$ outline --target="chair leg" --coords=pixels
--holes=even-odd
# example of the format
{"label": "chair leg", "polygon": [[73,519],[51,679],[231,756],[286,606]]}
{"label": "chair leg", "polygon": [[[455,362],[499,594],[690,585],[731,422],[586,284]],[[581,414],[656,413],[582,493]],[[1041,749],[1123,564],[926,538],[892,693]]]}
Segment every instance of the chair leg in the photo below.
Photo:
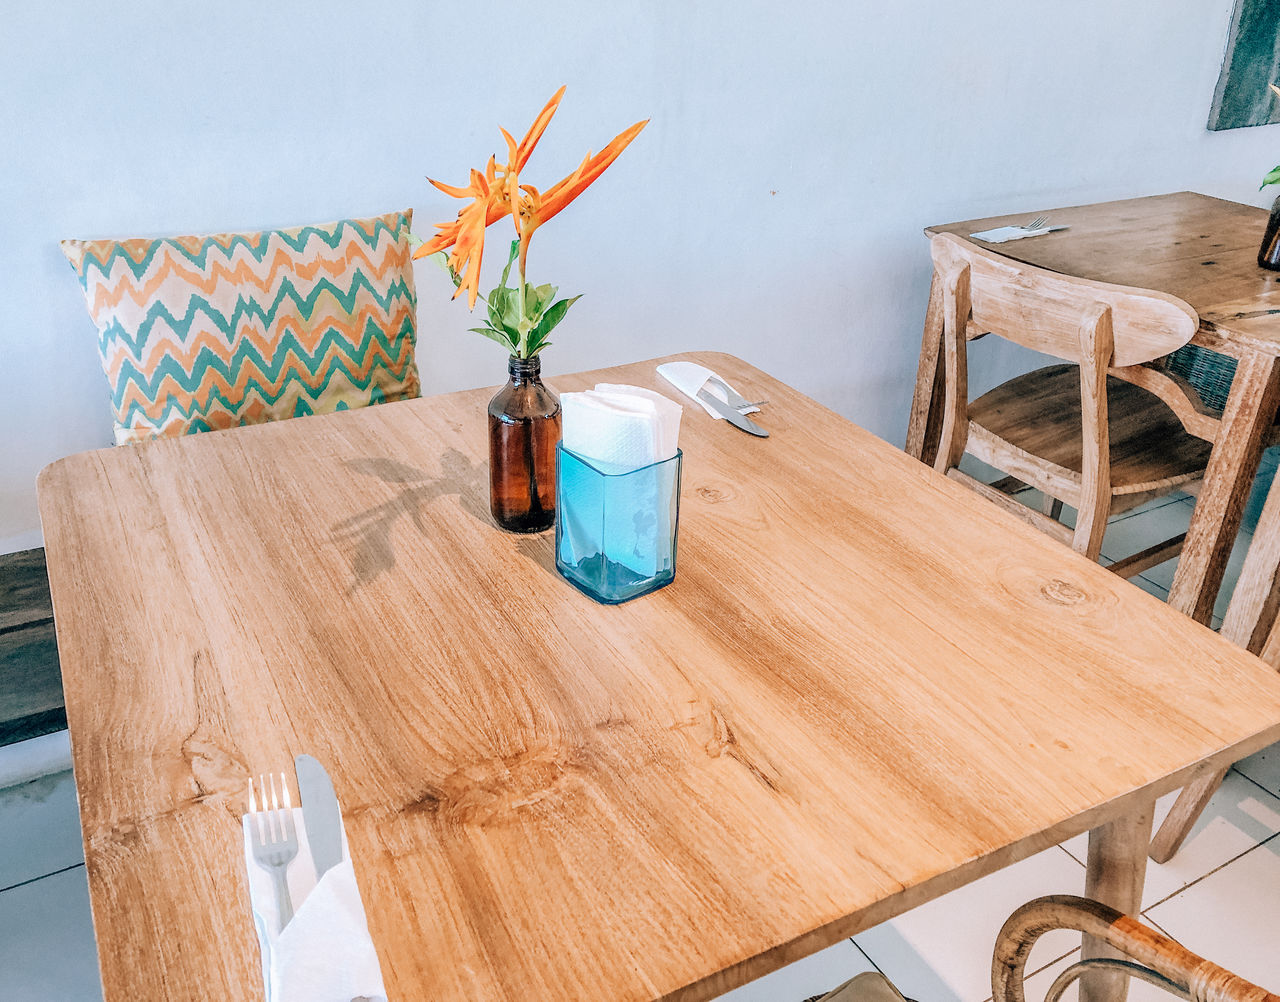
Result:
{"label": "chair leg", "polygon": [[1072,541],[1072,548],[1096,562],[1099,558],[1110,512],[1110,495],[1103,499],[1095,500],[1082,496],[1077,513],[1077,520]]}
{"label": "chair leg", "polygon": [[1184,787],[1151,843],[1148,854],[1151,861],[1163,863],[1170,859],[1179,849],[1212,797],[1223,781],[1229,768],[1207,767],[1197,772],[1189,783]]}

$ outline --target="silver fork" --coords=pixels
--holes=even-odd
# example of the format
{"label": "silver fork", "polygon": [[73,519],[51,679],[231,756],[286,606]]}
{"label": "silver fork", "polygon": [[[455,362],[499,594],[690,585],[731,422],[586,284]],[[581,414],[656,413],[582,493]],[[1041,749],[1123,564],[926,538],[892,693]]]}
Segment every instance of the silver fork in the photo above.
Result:
{"label": "silver fork", "polygon": [[724,392],[726,396],[726,403],[731,407],[740,412],[752,407],[758,407],[768,403],[768,400],[748,401],[717,376],[712,374],[707,377],[706,381]]}
{"label": "silver fork", "polygon": [[293,916],[294,911],[287,883],[288,865],[298,854],[298,842],[286,779],[283,772],[280,776],[282,794],[277,792],[274,774],[259,777],[262,807],[259,811],[252,780],[249,791],[250,835],[255,862],[272,876],[281,932]]}
{"label": "silver fork", "polygon": [[1048,221],[1046,215],[1039,215],[1028,223],[1020,227],[1025,230],[1034,230],[1042,228],[1046,225]]}

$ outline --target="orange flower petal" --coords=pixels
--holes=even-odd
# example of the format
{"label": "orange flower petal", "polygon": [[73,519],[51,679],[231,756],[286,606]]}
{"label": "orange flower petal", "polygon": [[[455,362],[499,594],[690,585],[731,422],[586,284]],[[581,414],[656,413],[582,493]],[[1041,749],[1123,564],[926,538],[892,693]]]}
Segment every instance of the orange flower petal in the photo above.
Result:
{"label": "orange flower petal", "polygon": [[430,184],[442,192],[452,197],[460,198],[471,197],[477,194],[468,188],[455,187],[433,179],[427,178]]}
{"label": "orange flower petal", "polygon": [[510,163],[511,168],[518,172],[523,169],[555,112],[566,90],[566,86],[562,85],[543,108],[521,141]]}
{"label": "orange flower petal", "polygon": [[542,195],[541,204],[535,220],[535,225],[540,225],[553,217],[570,203],[602,174],[647,124],[646,120],[637,123],[617,136],[598,154],[588,157],[577,170],[550,188]]}

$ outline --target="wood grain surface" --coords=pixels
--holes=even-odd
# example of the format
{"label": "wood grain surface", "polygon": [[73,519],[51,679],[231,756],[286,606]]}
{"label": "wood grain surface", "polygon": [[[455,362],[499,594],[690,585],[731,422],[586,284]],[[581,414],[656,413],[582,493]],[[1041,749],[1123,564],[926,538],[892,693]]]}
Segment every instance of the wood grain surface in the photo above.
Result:
{"label": "wood grain surface", "polygon": [[[1201,760],[1232,761],[1280,737],[1280,678],[1258,660],[771,377],[727,355],[689,354],[768,406],[756,417],[772,436],[757,440],[687,405],[681,435],[685,458],[677,579],[668,588],[617,608],[596,605],[554,574],[550,538],[501,534],[487,518],[484,405],[489,389],[73,456],[44,470],[39,488],[106,1000],[262,998],[238,826],[249,775],[312,753],[332,774],[391,1000],[705,1000],[1085,829],[1141,818],[1156,795],[1179,786]],[[616,381],[664,390],[652,361],[548,380],[561,391]],[[1112,845],[1093,882],[1131,894],[1135,878],[1106,871]]]}

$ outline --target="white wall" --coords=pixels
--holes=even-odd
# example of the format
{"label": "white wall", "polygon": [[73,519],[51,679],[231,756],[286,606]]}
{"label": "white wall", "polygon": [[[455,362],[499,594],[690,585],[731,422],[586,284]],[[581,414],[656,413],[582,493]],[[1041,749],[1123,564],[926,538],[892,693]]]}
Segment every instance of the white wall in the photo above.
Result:
{"label": "white wall", "polygon": [[[0,552],[38,541],[34,476],[51,459],[110,443],[109,399],[79,287],[56,245],[61,237],[129,236],[291,225],[414,205],[420,233],[457,210],[423,181],[424,173],[456,183],[501,147],[499,124],[518,134],[561,82],[569,91],[526,176],[548,184],[637,118],[653,122],[603,179],[535,238],[529,276],[583,294],[544,361],[551,374],[698,347],[736,352],[895,443],[902,442],[928,282],[926,223],[1188,188],[1265,205],[1256,183],[1280,158],[1280,132],[1267,128],[1212,134],[1203,129],[1223,47],[1231,0],[1000,0],[949,2],[698,0],[506,2],[224,0],[205,6],[136,0],[115,5],[65,0],[8,5],[0,32],[0,185],[4,238],[0,242]],[[443,275],[427,264],[418,271],[421,364],[427,393],[498,382],[505,376],[501,349],[477,336]],[[507,236],[493,228],[491,266]],[[987,379],[1009,362],[987,359]]]}

